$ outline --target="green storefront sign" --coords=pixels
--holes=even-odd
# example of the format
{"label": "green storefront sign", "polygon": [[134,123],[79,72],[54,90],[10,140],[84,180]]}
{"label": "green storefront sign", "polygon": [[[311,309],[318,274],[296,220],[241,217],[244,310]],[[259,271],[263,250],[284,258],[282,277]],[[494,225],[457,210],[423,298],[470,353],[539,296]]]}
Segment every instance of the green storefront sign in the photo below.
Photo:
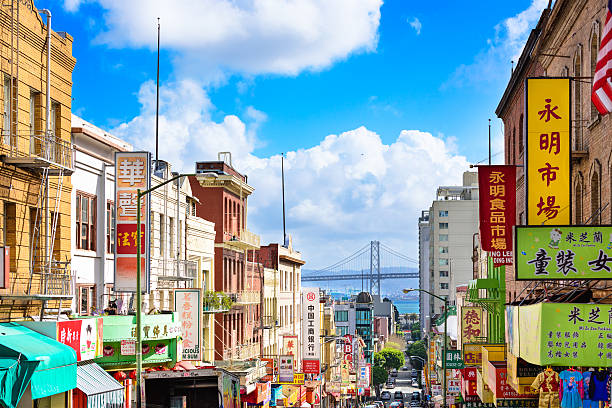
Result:
{"label": "green storefront sign", "polygon": [[595,304],[547,303],[541,303],[527,306],[508,306],[507,311],[509,343],[510,351],[516,356],[536,365],[608,367],[612,366],[612,305]]}
{"label": "green storefront sign", "polygon": [[[181,360],[182,354],[181,325],[177,313],[172,314],[142,315],[142,346],[143,364],[148,366],[155,365],[166,365],[171,366]],[[106,369],[133,368],[136,363],[136,316],[103,316],[103,356],[94,360],[98,364]]]}
{"label": "green storefront sign", "polygon": [[462,359],[461,350],[447,350],[446,355],[446,368],[449,369],[463,369],[464,367],[464,363]]}
{"label": "green storefront sign", "polygon": [[515,247],[514,251],[516,280],[561,279],[575,280],[598,279],[612,279],[612,226],[515,226]]}

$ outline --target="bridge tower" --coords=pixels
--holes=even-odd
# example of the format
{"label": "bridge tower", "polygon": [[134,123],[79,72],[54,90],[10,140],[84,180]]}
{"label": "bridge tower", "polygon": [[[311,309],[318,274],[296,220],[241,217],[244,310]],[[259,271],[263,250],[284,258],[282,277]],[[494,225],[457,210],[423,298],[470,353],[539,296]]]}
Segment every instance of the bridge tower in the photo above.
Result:
{"label": "bridge tower", "polygon": [[380,297],[380,284],[381,280],[380,265],[380,241],[371,241],[370,250],[370,294],[378,294]]}

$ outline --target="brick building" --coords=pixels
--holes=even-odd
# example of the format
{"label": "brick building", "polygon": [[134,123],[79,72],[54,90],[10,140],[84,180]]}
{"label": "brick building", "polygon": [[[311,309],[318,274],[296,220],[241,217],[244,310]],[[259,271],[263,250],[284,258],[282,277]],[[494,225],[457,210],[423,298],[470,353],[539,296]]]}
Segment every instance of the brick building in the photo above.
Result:
{"label": "brick building", "polygon": [[74,170],[74,149],[71,143],[71,114],[72,74],[76,61],[72,54],[72,37],[67,33],[48,30],[52,15],[42,16],[31,0],[4,2],[0,8],[0,49],[2,133],[0,139],[0,193],[1,245],[10,248],[10,282],[0,289],[1,316],[4,321],[42,313],[58,313],[60,309],[69,309],[74,290],[71,268],[71,175]]}
{"label": "brick building", "polygon": [[256,261],[256,251],[260,248],[259,237],[246,229],[247,222],[247,198],[254,190],[247,182],[247,177],[241,174],[232,167],[230,154],[226,154],[227,161],[196,162],[196,172],[205,174],[204,178],[189,177],[193,196],[199,201],[195,205],[197,216],[213,222],[216,226],[214,265],[214,290],[229,294],[234,302],[230,312],[214,314],[214,338],[215,360],[245,360],[259,356],[261,352],[261,328],[260,316],[263,299],[263,267]]}
{"label": "brick building", "polygon": [[[525,180],[523,167],[525,139],[524,102],[524,83],[526,78],[535,76],[570,77],[572,97],[572,160],[571,164],[572,184],[572,224],[612,224],[612,180],[612,119],[610,114],[602,116],[597,111],[591,101],[592,78],[594,73],[607,7],[607,0],[558,0],[543,11],[538,23],[531,33],[496,111],[497,116],[504,122],[505,164],[517,164],[517,224],[525,224]],[[528,283],[515,281],[513,267],[509,265],[506,269],[506,285],[509,302],[524,297],[528,292],[524,290]]]}

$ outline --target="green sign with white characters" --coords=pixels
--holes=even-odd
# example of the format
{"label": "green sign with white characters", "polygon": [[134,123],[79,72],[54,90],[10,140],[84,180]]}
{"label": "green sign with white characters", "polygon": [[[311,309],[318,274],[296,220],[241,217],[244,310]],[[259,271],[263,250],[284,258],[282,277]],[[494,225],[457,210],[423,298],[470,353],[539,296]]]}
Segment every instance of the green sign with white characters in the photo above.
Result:
{"label": "green sign with white characters", "polygon": [[608,225],[570,226],[544,226],[515,226],[515,245],[514,249],[516,280],[534,280],[545,279],[564,280],[612,279],[612,226]]}
{"label": "green sign with white characters", "polygon": [[449,369],[463,369],[464,367],[464,363],[462,359],[461,350],[447,350],[446,353],[446,368]]}
{"label": "green sign with white characters", "polygon": [[513,355],[518,351],[520,357],[530,363],[542,366],[573,366],[606,367],[612,366],[612,305],[607,304],[540,303],[527,306],[508,306],[509,313],[514,317],[508,322],[509,335],[519,344],[513,344],[511,348]]}

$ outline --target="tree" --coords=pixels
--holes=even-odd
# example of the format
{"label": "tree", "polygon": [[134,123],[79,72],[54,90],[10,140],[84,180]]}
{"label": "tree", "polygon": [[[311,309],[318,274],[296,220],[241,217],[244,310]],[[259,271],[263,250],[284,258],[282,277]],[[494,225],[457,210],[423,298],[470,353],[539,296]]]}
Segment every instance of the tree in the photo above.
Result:
{"label": "tree", "polygon": [[380,367],[384,367],[385,363],[385,359],[380,353],[376,352],[373,357],[374,361],[374,365]]}
{"label": "tree", "polygon": [[375,391],[378,398],[380,397],[380,385],[385,383],[387,380],[389,375],[387,371],[383,367],[374,365],[372,368],[372,372],[373,384],[375,387]]}
{"label": "tree", "polygon": [[400,369],[405,363],[405,359],[404,355],[400,350],[389,348],[385,348],[379,353],[383,359],[384,357],[384,363],[383,367],[387,370],[396,369]]}
{"label": "tree", "polygon": [[424,341],[422,340],[418,340],[412,344],[408,347],[407,352],[409,356],[416,356],[420,357],[424,359],[427,359],[427,353],[425,347]]}

